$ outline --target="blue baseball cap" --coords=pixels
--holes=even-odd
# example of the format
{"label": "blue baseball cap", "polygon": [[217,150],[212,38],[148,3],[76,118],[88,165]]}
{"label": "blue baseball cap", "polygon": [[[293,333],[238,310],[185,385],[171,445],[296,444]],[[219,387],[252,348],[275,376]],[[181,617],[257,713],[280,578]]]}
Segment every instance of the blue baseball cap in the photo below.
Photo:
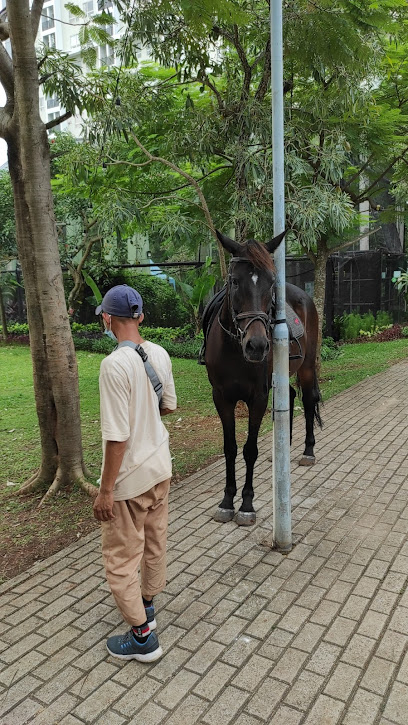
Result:
{"label": "blue baseball cap", "polygon": [[115,286],[108,291],[103,298],[101,304],[95,309],[95,314],[98,315],[102,312],[118,317],[133,318],[137,318],[143,310],[143,301],[141,295],[134,289],[124,284]]}

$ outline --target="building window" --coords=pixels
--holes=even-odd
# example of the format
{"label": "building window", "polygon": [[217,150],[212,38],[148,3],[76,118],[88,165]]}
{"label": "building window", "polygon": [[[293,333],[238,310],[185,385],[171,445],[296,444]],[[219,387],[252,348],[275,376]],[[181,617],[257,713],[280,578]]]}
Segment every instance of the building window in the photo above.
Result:
{"label": "building window", "polygon": [[79,34],[75,34],[70,37],[70,45],[71,49],[76,48],[80,45],[79,40]]}
{"label": "building window", "polygon": [[44,45],[50,48],[55,48],[56,46],[56,38],[55,33],[49,33],[48,35],[44,35],[43,37],[43,41]]}
{"label": "building window", "polygon": [[[50,112],[52,113],[48,113],[47,119],[48,117],[48,122],[52,121],[60,115],[58,112]],[[61,127],[59,124],[51,129],[50,128],[50,133],[56,133],[60,131],[61,131]]]}
{"label": "building window", "polygon": [[53,98],[47,99],[47,109],[57,107],[59,106],[59,99],[55,97]]}
{"label": "building window", "polygon": [[54,14],[54,8],[51,4],[51,6],[43,8],[42,17],[42,31],[46,31],[51,29],[55,27]]}
{"label": "building window", "polygon": [[93,14],[94,9],[94,5],[93,0],[88,0],[84,2],[83,3],[83,10],[88,16]]}
{"label": "building window", "polygon": [[114,65],[115,60],[114,49],[108,45],[100,46],[99,50],[100,66],[110,66]]}

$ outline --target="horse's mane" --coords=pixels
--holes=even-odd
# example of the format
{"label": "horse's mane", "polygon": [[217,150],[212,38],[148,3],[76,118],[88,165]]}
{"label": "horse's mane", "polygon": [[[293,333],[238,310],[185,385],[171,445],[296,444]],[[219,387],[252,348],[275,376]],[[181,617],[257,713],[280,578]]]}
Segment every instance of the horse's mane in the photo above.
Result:
{"label": "horse's mane", "polygon": [[253,264],[256,269],[266,269],[275,270],[273,259],[265,246],[255,240],[251,239],[243,246],[243,256],[249,260]]}

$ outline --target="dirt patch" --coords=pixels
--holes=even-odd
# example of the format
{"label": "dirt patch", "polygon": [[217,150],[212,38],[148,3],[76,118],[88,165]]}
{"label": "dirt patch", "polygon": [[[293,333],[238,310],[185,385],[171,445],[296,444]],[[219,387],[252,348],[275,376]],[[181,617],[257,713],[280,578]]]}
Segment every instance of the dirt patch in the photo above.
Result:
{"label": "dirt patch", "polygon": [[0,582],[9,579],[24,571],[37,561],[48,557],[94,530],[99,526],[92,514],[92,503],[89,497],[78,491],[57,496],[55,500],[39,509],[40,496],[32,496],[16,499],[13,494],[9,494],[3,499],[2,530],[0,537]]}

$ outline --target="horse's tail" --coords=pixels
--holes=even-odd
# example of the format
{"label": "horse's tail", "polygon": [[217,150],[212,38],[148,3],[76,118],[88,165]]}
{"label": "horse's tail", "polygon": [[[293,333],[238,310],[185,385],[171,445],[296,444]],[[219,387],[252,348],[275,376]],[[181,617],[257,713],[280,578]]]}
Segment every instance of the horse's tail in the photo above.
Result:
{"label": "horse's tail", "polygon": [[[315,422],[322,428],[323,424],[320,413],[320,406],[323,402],[319,386],[317,377],[316,370],[313,370],[313,376],[312,387],[310,393],[310,397],[313,403],[313,417]],[[302,389],[300,378],[298,372],[297,379],[297,383],[298,391]]]}
{"label": "horse's tail", "polygon": [[312,390],[314,402],[314,419],[321,429],[323,426],[323,424],[320,413],[320,405],[323,401],[322,400],[321,392],[319,387],[317,375],[314,369],[313,378],[313,386]]}

